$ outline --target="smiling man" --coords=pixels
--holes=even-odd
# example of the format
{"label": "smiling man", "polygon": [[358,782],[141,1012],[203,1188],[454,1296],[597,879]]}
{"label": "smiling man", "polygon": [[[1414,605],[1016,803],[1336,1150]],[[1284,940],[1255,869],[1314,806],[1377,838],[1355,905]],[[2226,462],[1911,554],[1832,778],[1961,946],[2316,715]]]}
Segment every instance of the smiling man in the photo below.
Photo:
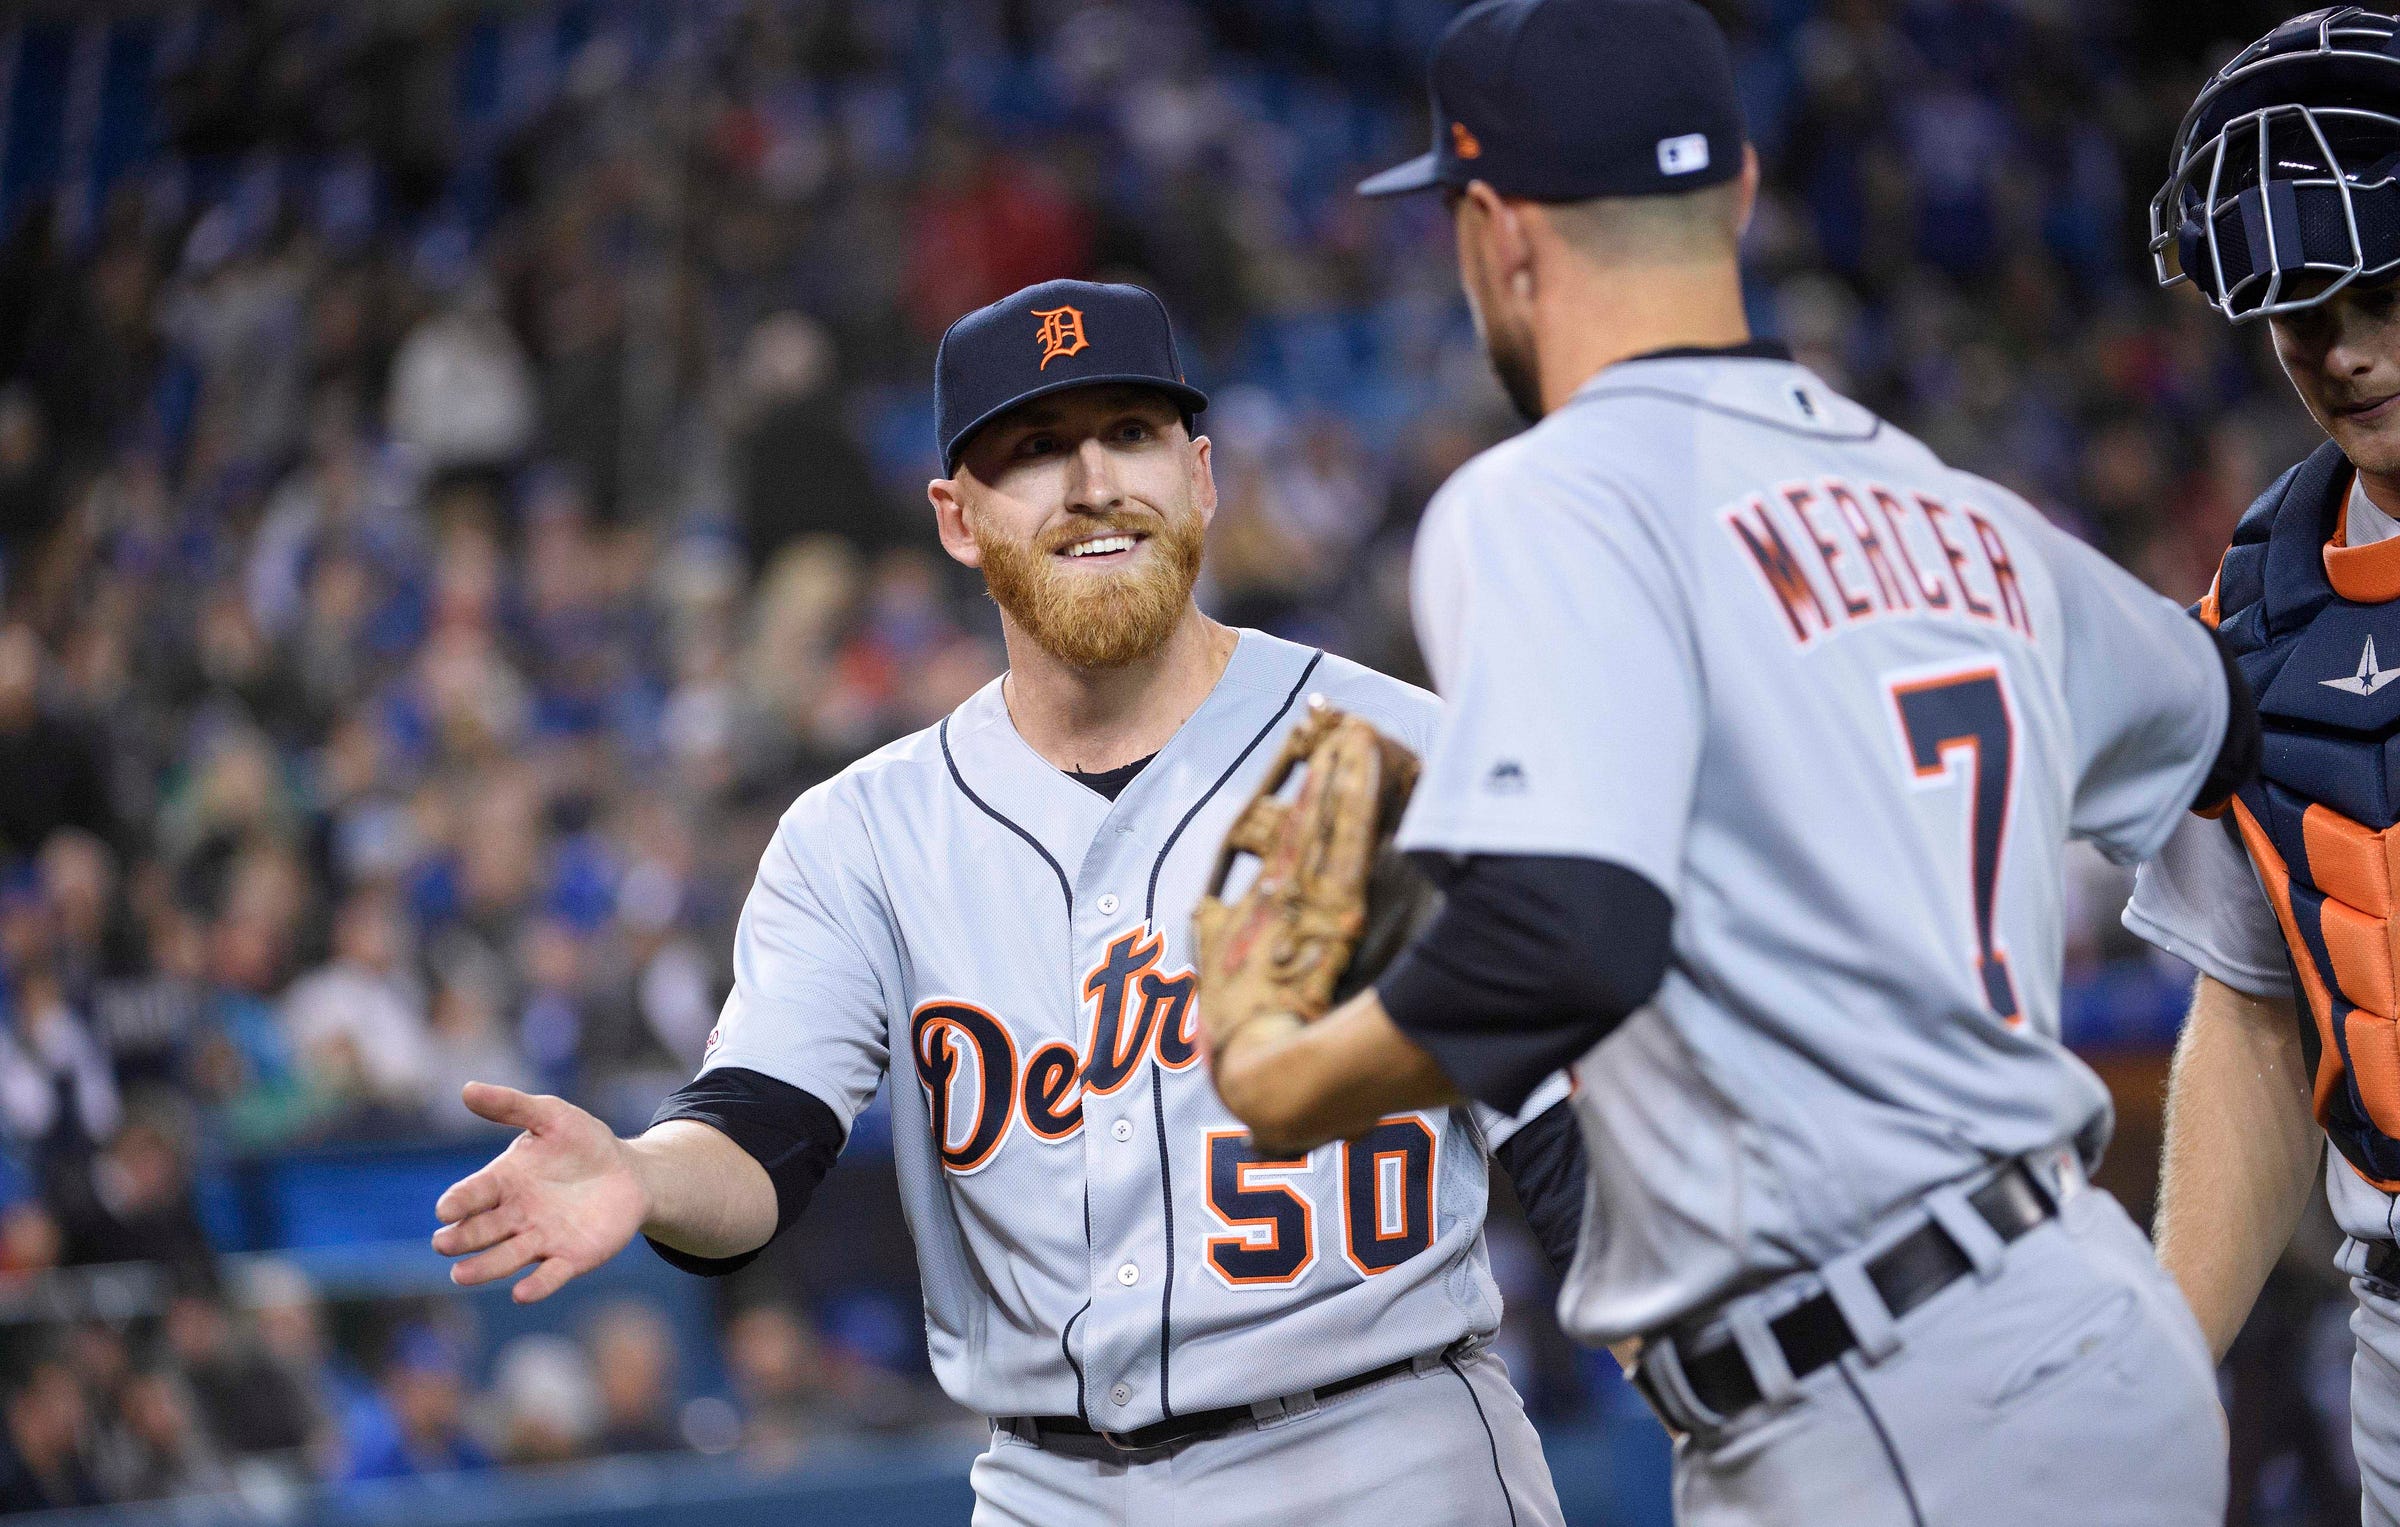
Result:
{"label": "smiling man", "polygon": [[2190,279],[2234,323],[2266,319],[2280,364],[2328,440],[2273,485],[2242,519],[2202,608],[2257,691],[2265,735],[2263,773],[2215,820],[2189,819],[2138,879],[2125,924],[2200,970],[2170,1087],[2157,1245],[2221,1357],[2293,1232],[2330,1138],[2323,1180],[2345,1239],[2336,1264],[2354,1280],[2352,1429],[2368,1524],[2400,1523],[2400,1006],[2392,979],[2400,869],[2400,539],[2400,226],[2389,215],[2400,197],[2400,22],[2347,6],[2294,18],[2239,54],[2202,90],[2176,139],[2170,179],[2153,204],[2153,247],[2167,285]]}
{"label": "smiling man", "polygon": [[803,796],[779,824],[735,935],[735,985],[698,1077],[630,1142],[564,1101],[474,1085],[468,1105],[525,1131],[499,1159],[443,1196],[436,1244],[471,1284],[533,1268],[516,1297],[539,1299],[645,1233],[677,1264],[704,1273],[738,1267],[799,1214],[889,1069],[896,1165],[920,1256],[932,1366],[951,1398],[992,1418],[993,1445],[973,1468],[976,1523],[1055,1527],[1307,1523],[1315,1527],[1532,1527],[1561,1521],[1540,1445],[1488,1340],[1501,1314],[1482,1236],[1490,1153],[1501,1157],[1560,1264],[1576,1235],[1583,1185],[1579,1144],[1556,1077],[1512,1121],[1485,1109],[1426,1107],[1368,1121],[1359,1140],[1266,1158],[1214,1096],[1202,1060],[1186,929],[1220,841],[1315,691],[1422,750],[1438,721],[1432,696],[1329,655],[1209,620],[1192,600],[1215,495],[1209,440],[1191,429],[1207,398],[1185,381],[1163,305],[1141,288],[1062,281],[1036,286],[958,320],[937,355],[937,432],[945,473],[927,489],[945,549],[984,575],[1002,619],[1010,670],[935,727],[886,747]]}

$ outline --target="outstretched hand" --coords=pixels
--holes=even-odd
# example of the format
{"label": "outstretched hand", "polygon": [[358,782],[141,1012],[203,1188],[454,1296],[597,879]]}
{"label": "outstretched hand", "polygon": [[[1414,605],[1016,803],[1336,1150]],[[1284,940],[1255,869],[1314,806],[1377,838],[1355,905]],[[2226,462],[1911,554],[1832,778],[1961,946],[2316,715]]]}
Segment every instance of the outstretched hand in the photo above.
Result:
{"label": "outstretched hand", "polygon": [[641,1228],[648,1210],[645,1191],[624,1143],[597,1117],[556,1096],[539,1096],[496,1085],[470,1081],[462,1091],[465,1105],[479,1116],[523,1131],[496,1159],[443,1192],[434,1209],[443,1226],[432,1236],[432,1246],[445,1256],[467,1258],[451,1267],[452,1282],[466,1287],[484,1284],[533,1268],[511,1291],[518,1304],[543,1300],[573,1278],[596,1268],[624,1248]]}

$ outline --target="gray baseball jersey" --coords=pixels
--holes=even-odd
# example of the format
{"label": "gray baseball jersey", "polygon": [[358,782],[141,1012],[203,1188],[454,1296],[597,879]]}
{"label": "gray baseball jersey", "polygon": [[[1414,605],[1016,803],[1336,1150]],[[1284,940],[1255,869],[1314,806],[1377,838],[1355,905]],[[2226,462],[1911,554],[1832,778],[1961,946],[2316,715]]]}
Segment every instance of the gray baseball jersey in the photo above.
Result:
{"label": "gray baseball jersey", "polygon": [[[2189,817],[2178,827],[2159,854],[2137,870],[2135,889],[2121,919],[2129,930],[2236,990],[2267,999],[2298,1001],[2285,940],[2251,859],[2232,832],[2230,821]],[[2340,1229],[2361,1242],[2400,1239],[2400,1200],[2364,1179],[2338,1151],[2327,1151],[2324,1176],[2329,1201]],[[2345,1251],[2345,1270],[2356,1272],[2358,1257]]]}
{"label": "gray baseball jersey", "polygon": [[1292,1159],[1260,1159],[1206,1077],[1193,1002],[1189,918],[1226,833],[1311,693],[1320,692],[1422,752],[1438,713],[1432,696],[1338,658],[1247,631],[1202,707],[1113,802],[1042,760],[1015,731],[996,680],[934,728],[888,746],[801,797],[780,823],[738,924],[734,984],[703,1067],[744,1066],[814,1094],[848,1124],[893,1069],[894,1154],[918,1253],[932,1366],[950,1397],[987,1415],[1080,1415],[1110,1431],[1305,1390],[1494,1329],[1501,1311],[1482,1240],[1487,1162],[1502,1122],[1441,1109],[1392,1117],[1365,1136]]}
{"label": "gray baseball jersey", "polygon": [[2199,625],[1999,487],[1962,473],[1786,359],[1724,352],[1638,359],[1605,370],[1539,425],[1463,467],[1428,510],[1414,561],[1415,622],[1449,713],[1401,832],[1412,850],[1586,856],[1634,868],[1673,899],[1673,959],[1656,998],[1577,1063],[1575,1096],[1591,1161],[1582,1247],[1560,1304],[1568,1328],[1598,1342],[1656,1330],[1735,1288],[1839,1254],[1899,1207],[1993,1162],[2074,1141],[2095,1154],[2110,1122],[2106,1089],[2057,1039],[2062,844],[2079,835],[2124,861],[2162,843],[2206,776],[2228,718],[2221,664]]}

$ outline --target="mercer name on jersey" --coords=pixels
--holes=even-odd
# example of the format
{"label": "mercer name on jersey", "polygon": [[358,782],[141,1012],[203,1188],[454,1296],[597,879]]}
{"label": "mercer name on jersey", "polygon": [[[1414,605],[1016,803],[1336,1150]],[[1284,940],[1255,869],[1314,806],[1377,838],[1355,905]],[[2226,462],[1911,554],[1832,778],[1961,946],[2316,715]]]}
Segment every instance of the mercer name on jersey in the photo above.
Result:
{"label": "mercer name on jersey", "polygon": [[2002,625],[2034,639],[2027,604],[2007,541],[1992,519],[1972,508],[1950,506],[1927,494],[1828,478],[1786,484],[1722,510],[1723,523],[1752,562],[1799,646],[1847,626],[1888,616],[1946,616]]}

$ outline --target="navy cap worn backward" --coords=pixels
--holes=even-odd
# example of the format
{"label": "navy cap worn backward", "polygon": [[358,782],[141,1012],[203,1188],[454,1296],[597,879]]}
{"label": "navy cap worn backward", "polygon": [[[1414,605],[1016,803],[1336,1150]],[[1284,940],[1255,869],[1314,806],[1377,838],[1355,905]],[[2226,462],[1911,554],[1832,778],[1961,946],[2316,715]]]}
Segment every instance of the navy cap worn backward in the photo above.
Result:
{"label": "navy cap worn backward", "polygon": [[1187,417],[1207,408],[1207,395],[1185,382],[1166,308],[1156,295],[1138,286],[1056,279],[1027,288],[958,319],[943,335],[936,356],[935,427],[945,473],[955,474],[960,453],[975,431],[1018,404],[1073,388],[1109,384],[1151,386],[1171,396]]}
{"label": "navy cap worn backward", "polygon": [[1482,0],[1457,16],[1435,47],[1429,75],[1436,141],[1431,151],[1359,184],[1361,195],[1383,196],[1483,180],[1500,194],[1550,202],[1675,193],[1721,183],[1740,173],[1746,133],[1728,43],[1714,20],[1692,0]]}

